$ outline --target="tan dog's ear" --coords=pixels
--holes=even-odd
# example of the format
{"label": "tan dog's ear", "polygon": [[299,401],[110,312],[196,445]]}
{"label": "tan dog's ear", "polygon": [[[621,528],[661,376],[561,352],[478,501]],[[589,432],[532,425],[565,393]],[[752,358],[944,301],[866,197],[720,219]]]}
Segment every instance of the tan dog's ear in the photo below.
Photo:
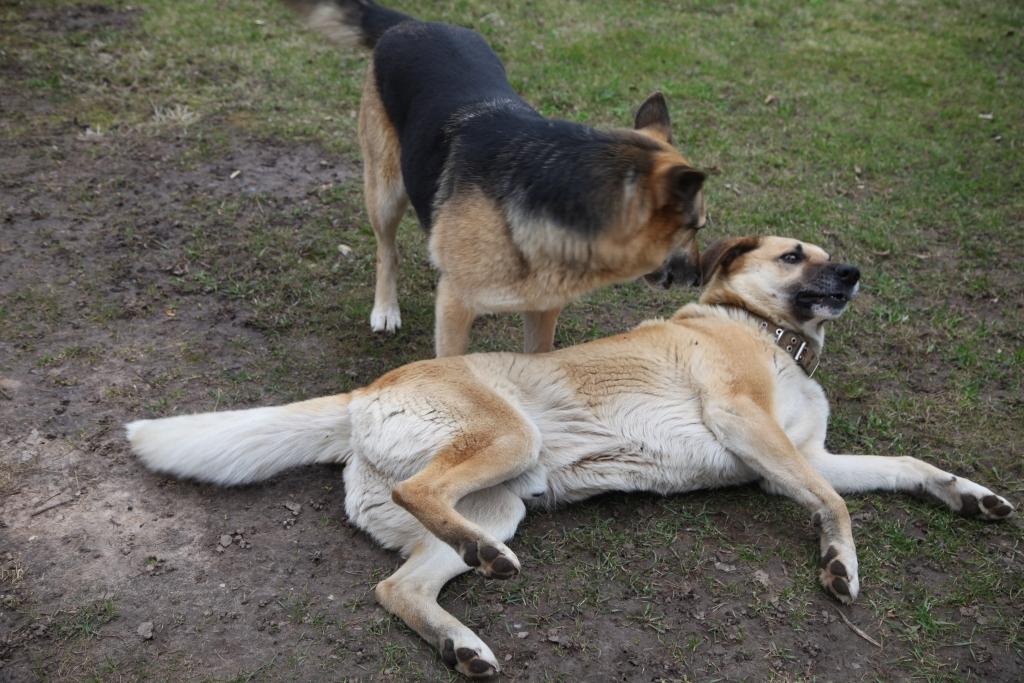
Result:
{"label": "tan dog's ear", "polygon": [[700,266],[701,273],[700,278],[701,285],[707,285],[717,273],[728,273],[730,267],[738,257],[755,249],[760,245],[760,237],[749,236],[729,239],[719,240],[702,252]]}
{"label": "tan dog's ear", "polygon": [[672,141],[671,122],[666,100],[661,92],[657,91],[652,94],[640,105],[635,117],[634,128],[638,130],[644,129],[669,143]]}

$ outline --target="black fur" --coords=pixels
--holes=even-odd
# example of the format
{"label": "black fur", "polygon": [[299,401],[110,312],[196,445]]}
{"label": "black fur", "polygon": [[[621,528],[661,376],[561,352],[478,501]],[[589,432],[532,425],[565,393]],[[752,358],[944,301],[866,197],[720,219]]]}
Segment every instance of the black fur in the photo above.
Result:
{"label": "black fur", "polygon": [[617,211],[625,181],[641,178],[652,170],[651,153],[659,147],[647,138],[628,132],[603,132],[575,123],[545,119],[513,91],[500,60],[481,36],[470,30],[449,25],[411,20],[369,2],[360,4],[359,26],[389,27],[375,40],[374,63],[378,89],[388,116],[398,133],[401,149],[401,165],[406,191],[424,229],[431,229],[434,208],[457,192],[477,187],[505,208],[549,220],[586,236],[598,232]]}
{"label": "black fur", "polygon": [[[412,20],[409,16],[381,6],[371,0],[334,0],[334,4],[342,11],[345,17],[345,23],[358,31],[360,41],[365,47],[373,49],[383,34],[392,27],[402,22]],[[321,0],[289,0],[291,4],[308,6],[318,4]]]}
{"label": "black fur", "polygon": [[472,119],[458,129],[456,145],[450,157],[451,181],[439,190],[438,203],[443,202],[449,195],[475,185],[502,206],[517,209],[535,217],[547,219],[583,235],[591,235],[601,230],[607,220],[616,214],[626,180],[647,175],[652,169],[651,153],[659,147],[640,135],[607,133],[569,122],[544,119],[530,109],[510,108]]}

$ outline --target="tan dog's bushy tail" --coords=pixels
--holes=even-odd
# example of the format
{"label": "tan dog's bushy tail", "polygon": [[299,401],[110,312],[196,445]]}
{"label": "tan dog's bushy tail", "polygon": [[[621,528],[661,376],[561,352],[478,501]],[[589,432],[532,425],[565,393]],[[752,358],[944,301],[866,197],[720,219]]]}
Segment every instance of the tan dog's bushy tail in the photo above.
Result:
{"label": "tan dog's bushy tail", "polygon": [[374,47],[377,41],[389,28],[412,18],[399,12],[381,6],[371,0],[284,0],[287,4],[304,16],[307,25],[340,45],[350,45],[358,43],[370,49]]}
{"label": "tan dog's bushy tail", "polygon": [[279,406],[178,416],[160,419],[134,421],[125,426],[133,450],[148,468],[175,476],[228,486],[252,483],[267,479],[286,469],[316,463],[345,463],[350,456],[349,394],[343,394]]}

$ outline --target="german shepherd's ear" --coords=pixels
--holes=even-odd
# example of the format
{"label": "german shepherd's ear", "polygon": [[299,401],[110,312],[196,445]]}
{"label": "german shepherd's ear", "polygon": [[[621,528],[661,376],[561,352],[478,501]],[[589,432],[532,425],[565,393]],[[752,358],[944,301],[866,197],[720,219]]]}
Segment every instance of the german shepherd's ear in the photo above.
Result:
{"label": "german shepherd's ear", "polygon": [[672,141],[671,122],[666,100],[660,91],[656,91],[647,98],[640,106],[635,116],[634,128],[638,130],[644,129],[669,143]]}
{"label": "german shepherd's ear", "polygon": [[729,239],[719,240],[702,252],[700,263],[700,284],[705,285],[719,272],[728,273],[730,267],[738,257],[755,249],[760,245],[760,237],[749,236]]}
{"label": "german shepherd's ear", "polygon": [[679,165],[671,168],[666,174],[666,180],[668,187],[667,198],[681,206],[689,206],[702,188],[707,176],[704,172],[688,166]]}

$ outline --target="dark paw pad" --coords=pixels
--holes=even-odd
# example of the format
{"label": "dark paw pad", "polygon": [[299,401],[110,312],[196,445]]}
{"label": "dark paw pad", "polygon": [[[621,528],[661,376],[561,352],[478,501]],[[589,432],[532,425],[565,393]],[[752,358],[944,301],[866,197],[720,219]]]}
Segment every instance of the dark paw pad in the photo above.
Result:
{"label": "dark paw pad", "polygon": [[457,669],[468,676],[475,677],[488,677],[498,673],[493,665],[486,661],[480,658],[478,652],[470,648],[459,648],[453,653],[456,660],[454,664]]}
{"label": "dark paw pad", "polygon": [[501,549],[489,544],[479,544],[475,542],[468,542],[463,547],[463,558],[466,564],[477,568],[477,571],[490,578],[503,579],[509,579],[518,574],[519,570],[517,563],[512,559],[504,554]]}
{"label": "dark paw pad", "polygon": [[1009,502],[997,495],[989,494],[979,498],[971,494],[961,494],[961,507],[960,514],[966,517],[979,517],[986,520],[999,520],[1007,518],[1013,513],[1014,509]]}
{"label": "dark paw pad", "polygon": [[504,579],[511,578],[518,574],[518,569],[510,560],[504,557],[500,557],[492,563],[490,576]]}
{"label": "dark paw pad", "polygon": [[980,501],[979,508],[979,514],[986,519],[993,520],[999,520],[1007,518],[1013,513],[1014,509],[1012,505],[1007,501],[999,496],[992,494],[984,496]]}
{"label": "dark paw pad", "polygon": [[476,567],[480,566],[481,562],[478,551],[478,547],[477,543],[472,541],[465,544],[463,554],[463,559],[466,564],[472,567]]}
{"label": "dark paw pad", "polygon": [[847,567],[842,561],[838,559],[839,551],[834,546],[830,546],[822,557],[819,566],[821,570],[820,579],[823,586],[839,601],[847,604],[853,601],[854,597],[851,590],[851,584],[853,580]]}
{"label": "dark paw pad", "polygon": [[961,494],[961,505],[960,514],[966,517],[974,517],[979,515],[980,511],[978,500],[973,494]]}
{"label": "dark paw pad", "polygon": [[443,661],[450,666],[454,666],[458,663],[453,640],[449,638],[444,640],[440,653]]}

